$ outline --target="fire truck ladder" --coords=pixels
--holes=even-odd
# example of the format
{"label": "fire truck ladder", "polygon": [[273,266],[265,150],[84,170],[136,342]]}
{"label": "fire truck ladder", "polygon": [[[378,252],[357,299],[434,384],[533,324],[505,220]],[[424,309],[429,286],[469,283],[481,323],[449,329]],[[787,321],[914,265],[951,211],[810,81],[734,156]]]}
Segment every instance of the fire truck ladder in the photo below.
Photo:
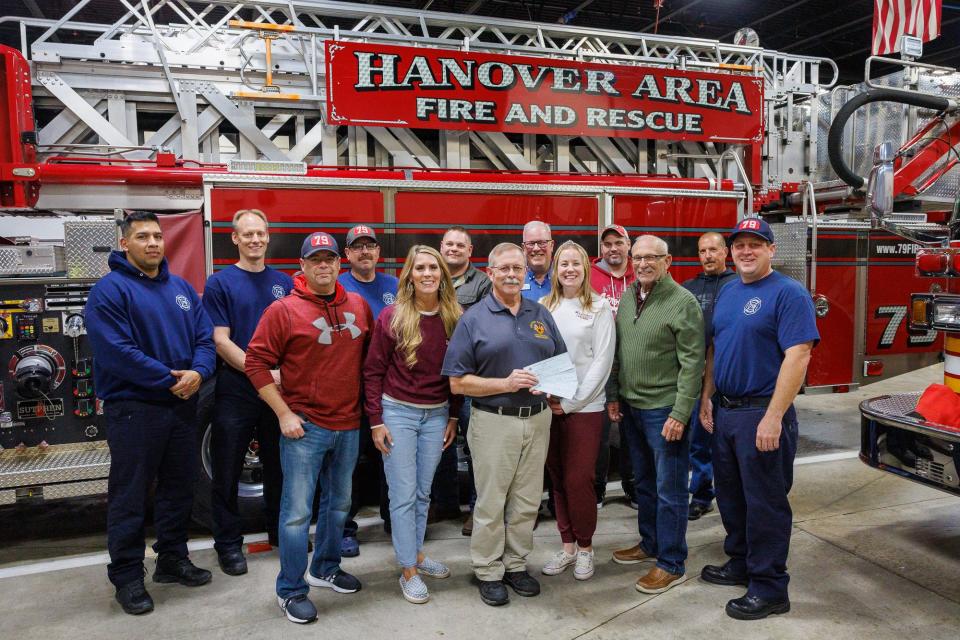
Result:
{"label": "fire truck ladder", "polygon": [[[767,133],[750,180],[766,189],[802,179],[817,157],[817,101],[809,99],[834,85],[838,72],[833,61],[702,39],[674,37],[321,0],[270,1],[118,0],[119,18],[111,23],[82,22],[74,18],[92,13],[91,0],[80,0],[57,20],[12,16],[0,20],[19,24],[23,51],[31,60],[41,156],[60,155],[76,144],[97,144],[112,148],[130,160],[151,158],[164,146],[184,160],[219,162],[229,159],[291,161],[321,165],[669,174],[716,178],[719,170],[710,158],[670,159],[670,152],[716,157],[728,147],[711,143],[673,143],[640,139],[565,136],[331,126],[324,121],[325,106],[323,40],[335,39],[538,56],[623,65],[640,65],[711,70],[751,68],[765,79]],[[758,177],[760,157],[768,158]]]}

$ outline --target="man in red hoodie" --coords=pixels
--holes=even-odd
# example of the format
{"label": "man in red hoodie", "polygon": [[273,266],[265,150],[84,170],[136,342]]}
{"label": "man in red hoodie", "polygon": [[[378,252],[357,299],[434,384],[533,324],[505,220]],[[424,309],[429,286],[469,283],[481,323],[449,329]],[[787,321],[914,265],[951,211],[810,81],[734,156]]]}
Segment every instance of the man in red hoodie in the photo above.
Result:
{"label": "man in red hoodie", "polygon": [[[591,287],[609,302],[615,316],[622,294],[636,279],[630,256],[631,246],[627,230],[622,225],[610,224],[603,229],[600,236],[600,257],[593,262],[591,272]],[[598,508],[602,507],[604,501],[610,460],[610,431],[613,424],[605,414],[601,440],[600,452],[597,459],[595,489]],[[631,506],[635,508],[636,504],[633,493],[633,479],[630,461],[627,452],[622,431],[620,427],[619,466],[622,486]]]}
{"label": "man in red hoodie", "polygon": [[[304,624],[317,619],[317,610],[307,596],[310,586],[330,588],[339,593],[354,593],[362,587],[358,579],[340,569],[341,534],[351,501],[352,474],[358,454],[360,405],[361,366],[374,321],[369,307],[360,295],[348,292],[336,281],[340,270],[339,251],[334,237],[319,231],[308,236],[302,244],[300,265],[303,273],[295,276],[293,293],[267,307],[249,344],[244,369],[259,395],[277,415],[281,431],[280,454],[284,478],[279,519],[279,534],[281,567],[276,584],[277,601],[289,620]],[[322,489],[317,520],[313,559],[307,572],[308,533],[318,476]],[[279,367],[283,384],[282,390],[275,385],[271,370]]]}

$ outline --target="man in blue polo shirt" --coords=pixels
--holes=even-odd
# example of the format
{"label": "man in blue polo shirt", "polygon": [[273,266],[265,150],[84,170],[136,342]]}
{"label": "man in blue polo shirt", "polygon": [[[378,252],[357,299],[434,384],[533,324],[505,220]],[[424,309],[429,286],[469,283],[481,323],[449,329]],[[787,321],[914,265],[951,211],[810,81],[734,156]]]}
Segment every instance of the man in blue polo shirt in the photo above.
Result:
{"label": "man in blue polo shirt", "polygon": [[[236,212],[233,218],[231,240],[238,250],[238,262],[211,275],[205,286],[203,304],[214,325],[214,338],[220,363],[218,370],[215,395],[215,409],[211,435],[212,494],[211,499],[214,539],[220,567],[227,575],[240,575],[247,572],[246,560],[242,551],[243,539],[238,508],[238,484],[251,441],[255,437],[258,444],[257,454],[261,464],[265,517],[270,544],[278,546],[278,520],[282,483],[279,452],[280,431],[275,414],[260,397],[244,373],[247,346],[265,309],[276,300],[286,296],[294,286],[290,276],[266,266],[265,258],[270,239],[266,215],[258,209],[245,209]],[[275,383],[280,384],[279,371],[274,371]]]}
{"label": "man in blue polo shirt", "polygon": [[509,599],[504,583],[521,596],[539,595],[540,585],[526,570],[526,558],[533,547],[533,530],[540,501],[552,413],[545,397],[530,392],[538,378],[522,368],[567,351],[551,314],[543,306],[521,296],[522,278],[526,268],[523,251],[516,244],[500,243],[489,254],[489,271],[493,286],[492,293],[471,307],[463,316],[451,338],[441,373],[449,376],[452,392],[470,397],[472,402],[468,441],[472,454],[477,496],[471,540],[471,554],[474,571],[479,581],[481,601],[492,606],[505,605]]}
{"label": "man in blue polo shirt", "polygon": [[[380,259],[381,250],[374,228],[367,224],[358,224],[348,231],[345,242],[345,254],[351,269],[340,275],[338,281],[347,291],[359,294],[370,307],[375,321],[385,307],[394,302],[397,293],[398,279],[394,276],[377,271],[376,266]],[[386,531],[390,533],[390,521],[388,491],[382,467],[382,457],[373,444],[367,416],[362,414],[360,432],[360,452],[368,457],[379,477],[368,479],[378,483],[380,488],[380,513]],[[354,473],[352,502],[344,528],[341,551],[342,557],[354,557],[359,555],[358,525],[355,519],[361,506],[361,496],[364,483],[357,473],[359,463]]]}
{"label": "man in blue polo shirt", "polygon": [[525,224],[522,237],[527,267],[521,293],[523,297],[534,301],[538,301],[551,292],[551,270],[554,244],[549,224],[535,220]]}
{"label": "man in blue polo shirt", "polygon": [[[714,584],[747,586],[746,595],[727,602],[726,613],[736,619],[758,619],[790,611],[786,565],[792,526],[792,513],[789,500],[798,435],[797,415],[792,403],[803,382],[812,349],[820,341],[811,295],[797,282],[772,270],[771,262],[775,253],[774,236],[768,224],[759,218],[745,218],[732,231],[727,239],[739,277],[721,289],[713,310],[712,333],[701,400],[700,419],[705,429],[714,432],[713,459],[717,504],[727,534],[723,548],[730,560],[722,566],[705,565],[700,578]],[[712,403],[720,404],[714,416]]]}

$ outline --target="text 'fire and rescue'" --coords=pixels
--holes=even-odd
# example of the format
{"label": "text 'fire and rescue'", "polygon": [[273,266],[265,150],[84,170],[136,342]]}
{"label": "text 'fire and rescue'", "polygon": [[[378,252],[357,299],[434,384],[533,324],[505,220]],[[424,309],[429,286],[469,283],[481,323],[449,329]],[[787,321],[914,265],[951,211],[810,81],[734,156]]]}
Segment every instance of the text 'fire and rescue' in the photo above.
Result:
{"label": "text 'fire and rescue'", "polygon": [[[435,72],[426,56],[414,56],[405,70],[400,70],[401,55],[356,51],[359,78],[353,89],[359,91],[450,90],[473,90],[476,85],[492,91],[508,91],[520,86],[532,93],[545,87],[556,93],[577,93],[621,97],[615,71],[489,61],[478,64],[473,61],[439,57],[439,74]],[[511,103],[502,117],[503,124],[574,126],[582,117],[588,127],[596,127],[701,133],[702,114],[679,113],[668,111],[594,107],[587,107],[582,115],[570,106]],[[752,115],[740,81],[731,81],[728,86],[716,79],[695,79],[683,76],[644,74],[629,95],[636,99],[687,105]],[[494,101],[418,96],[416,100],[416,117],[422,121],[496,123],[501,121]]]}

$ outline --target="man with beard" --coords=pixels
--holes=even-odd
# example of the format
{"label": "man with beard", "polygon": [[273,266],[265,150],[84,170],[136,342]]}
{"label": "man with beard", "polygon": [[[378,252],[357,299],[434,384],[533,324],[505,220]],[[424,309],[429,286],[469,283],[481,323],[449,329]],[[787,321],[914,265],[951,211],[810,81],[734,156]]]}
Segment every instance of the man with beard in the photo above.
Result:
{"label": "man with beard", "polygon": [[[463,226],[453,226],[446,231],[441,241],[440,252],[451,273],[459,304],[466,310],[489,294],[492,286],[489,276],[475,268],[471,262],[473,247],[469,233]],[[460,516],[457,459],[457,447],[452,446],[445,449],[436,472],[432,488],[432,497],[436,510],[431,505],[432,515],[431,521]],[[465,521],[461,531],[464,536],[472,535],[473,523],[472,511],[475,500],[472,460],[467,447],[465,451],[467,463],[470,496],[469,503],[471,512]],[[470,401],[467,397],[460,409],[459,433],[465,438],[469,427]]]}
{"label": "man with beard", "polygon": [[[709,332],[712,320],[713,309],[721,288],[736,278],[736,274],[725,265],[728,252],[723,236],[715,232],[706,232],[698,239],[698,255],[703,271],[695,277],[684,282],[682,286],[693,293],[699,302],[704,318],[705,332]],[[700,404],[699,400],[691,415],[690,434],[690,456],[691,478],[689,486],[690,500],[688,520],[696,520],[713,509],[711,504],[714,497],[711,446],[712,438],[710,433],[703,428],[698,417]]]}
{"label": "man with beard", "polygon": [[[603,229],[600,236],[600,257],[595,260],[591,269],[591,287],[609,302],[615,316],[623,293],[636,278],[630,258],[630,244],[627,230],[621,225],[612,224]],[[598,508],[602,508],[605,497],[610,458],[610,435],[612,424],[605,413],[601,439],[600,450],[597,458],[595,491]],[[619,468],[622,486],[630,505],[635,508],[632,471],[622,421],[618,424],[619,446]]]}
{"label": "man with beard", "polygon": [[551,292],[551,269],[553,254],[554,242],[552,238],[550,226],[545,222],[534,220],[525,224],[522,237],[527,269],[521,293],[522,296],[535,302]]}

